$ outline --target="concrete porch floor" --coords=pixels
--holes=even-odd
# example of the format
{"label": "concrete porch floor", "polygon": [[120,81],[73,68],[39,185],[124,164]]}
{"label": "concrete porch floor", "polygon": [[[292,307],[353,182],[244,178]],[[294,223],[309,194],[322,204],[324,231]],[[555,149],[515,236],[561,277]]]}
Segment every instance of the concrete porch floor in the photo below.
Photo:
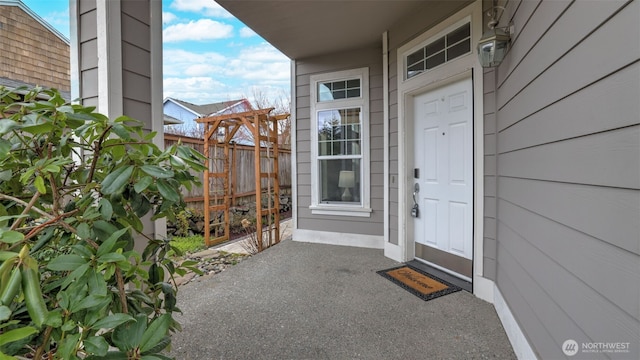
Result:
{"label": "concrete porch floor", "polygon": [[381,250],[303,243],[287,240],[215,276],[180,287],[178,305],[185,314],[177,316],[184,329],[174,336],[171,355],[179,359],[463,359],[515,359],[514,353],[492,305],[462,291],[425,302],[375,272],[398,264],[384,257]]}

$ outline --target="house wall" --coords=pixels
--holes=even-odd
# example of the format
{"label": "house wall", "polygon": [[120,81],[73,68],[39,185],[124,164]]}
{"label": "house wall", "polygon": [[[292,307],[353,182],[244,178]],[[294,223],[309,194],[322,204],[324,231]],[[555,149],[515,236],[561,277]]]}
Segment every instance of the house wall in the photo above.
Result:
{"label": "house wall", "polygon": [[70,45],[48,29],[18,6],[0,5],[0,47],[2,51],[0,55],[0,77],[35,85],[53,88],[66,92],[70,91]]}
{"label": "house wall", "polygon": [[[384,181],[383,150],[384,137],[383,128],[383,114],[382,65],[381,46],[377,44],[370,48],[356,50],[344,53],[327,55],[318,57],[296,60],[296,70],[295,87],[297,96],[296,105],[296,111],[297,171],[295,175],[297,179],[297,222],[298,229],[305,230],[382,236],[384,219],[383,188]],[[312,214],[309,208],[311,204],[311,150],[310,131],[311,127],[310,110],[310,75],[351,69],[369,67],[370,147],[370,155],[371,217],[348,217]]]}
{"label": "house wall", "polygon": [[78,74],[79,78],[79,94],[80,102],[87,106],[98,106],[98,61],[97,18],[97,9],[95,0],[77,1],[78,21],[78,40],[77,38],[78,46],[77,48],[79,60]]}
{"label": "house wall", "polygon": [[170,101],[166,101],[163,105],[164,114],[166,114],[180,120],[185,124],[189,124],[193,122],[197,115]]}
{"label": "house wall", "polygon": [[[145,130],[159,132],[153,141],[161,149],[164,145],[163,138],[161,28],[161,2],[146,0],[70,0],[73,51],[78,57],[72,65],[74,77],[73,99],[78,98],[86,106],[97,106],[97,111],[113,119],[125,115],[142,122]],[[149,218],[142,219],[146,235],[150,237],[164,237],[166,233],[166,224],[164,218],[153,221]],[[139,250],[146,244],[146,240],[141,237],[136,245]]]}
{"label": "house wall", "polygon": [[152,101],[151,58],[151,35],[150,0],[122,0],[121,4],[122,58],[122,81],[123,113],[144,123],[147,130],[153,130],[151,105]]}
{"label": "house wall", "polygon": [[562,343],[571,338],[579,344],[597,342],[629,343],[629,353],[579,353],[579,358],[640,358],[640,177],[640,58],[639,23],[640,5],[638,1],[531,1],[508,1],[501,25],[512,21],[516,29],[508,57],[498,69],[485,71],[485,232],[484,265],[485,275],[495,280],[496,286],[536,355],[541,358],[563,358]]}

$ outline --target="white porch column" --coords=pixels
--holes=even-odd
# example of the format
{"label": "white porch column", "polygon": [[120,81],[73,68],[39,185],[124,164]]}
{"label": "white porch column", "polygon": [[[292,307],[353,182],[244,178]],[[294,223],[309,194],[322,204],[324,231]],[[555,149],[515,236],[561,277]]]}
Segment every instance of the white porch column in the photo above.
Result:
{"label": "white porch column", "polygon": [[[94,1],[70,0],[71,36],[71,56],[72,98],[85,105],[97,107],[97,111],[112,119],[122,115],[126,115],[143,122],[146,130],[159,132],[154,142],[163,148],[162,69],[162,0],[98,0]],[[145,232],[149,235],[157,237],[166,236],[166,224],[164,220],[153,222],[149,220],[145,222]]]}

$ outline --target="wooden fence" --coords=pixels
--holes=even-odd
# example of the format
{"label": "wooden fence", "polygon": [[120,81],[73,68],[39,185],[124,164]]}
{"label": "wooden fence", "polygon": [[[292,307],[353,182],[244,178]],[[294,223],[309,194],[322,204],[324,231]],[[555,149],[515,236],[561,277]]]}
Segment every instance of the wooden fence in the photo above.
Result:
{"label": "wooden fence", "polygon": [[[255,158],[253,146],[235,145],[231,148],[230,157],[230,166],[229,183],[233,192],[232,201],[232,206],[255,201]],[[280,149],[278,160],[281,195],[291,195],[291,151],[288,149]],[[166,148],[179,142],[186,146],[190,146],[201,153],[204,153],[204,141],[200,139],[178,135],[169,134],[164,134],[164,141]],[[204,191],[202,187],[193,187],[190,191],[183,187],[183,195],[188,207],[202,212],[204,208],[204,199],[203,195]],[[197,173],[196,176],[203,182],[203,173]],[[215,146],[211,146],[210,155],[215,153]],[[269,159],[262,159],[263,162]],[[221,191],[221,189],[211,189],[216,190]]]}

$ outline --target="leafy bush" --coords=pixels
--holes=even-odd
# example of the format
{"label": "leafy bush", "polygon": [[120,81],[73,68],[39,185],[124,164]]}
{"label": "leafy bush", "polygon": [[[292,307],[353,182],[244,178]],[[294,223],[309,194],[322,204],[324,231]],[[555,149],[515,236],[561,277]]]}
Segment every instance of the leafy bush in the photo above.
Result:
{"label": "leafy bush", "polygon": [[175,274],[183,274],[196,264],[186,262],[179,266],[166,256],[169,251],[181,253],[166,240],[149,237],[143,225],[161,217],[175,222],[175,217],[184,207],[179,187],[198,184],[188,170],[204,171],[202,155],[187,147],[175,146],[162,150],[151,142],[156,133],[145,133],[141,124],[127,117],[111,120],[88,107],[67,104],[56,91],[38,89],[13,91],[0,87],[0,359],[12,359],[16,356],[40,359],[167,359],[160,352],[170,344],[170,333],[181,328],[172,315],[176,309],[176,288],[167,280]]}
{"label": "leafy bush", "polygon": [[192,235],[194,236],[182,237],[174,237],[171,241],[171,246],[175,248],[180,250],[181,253],[192,253],[201,250],[205,248],[204,243],[204,237],[201,235]]}

